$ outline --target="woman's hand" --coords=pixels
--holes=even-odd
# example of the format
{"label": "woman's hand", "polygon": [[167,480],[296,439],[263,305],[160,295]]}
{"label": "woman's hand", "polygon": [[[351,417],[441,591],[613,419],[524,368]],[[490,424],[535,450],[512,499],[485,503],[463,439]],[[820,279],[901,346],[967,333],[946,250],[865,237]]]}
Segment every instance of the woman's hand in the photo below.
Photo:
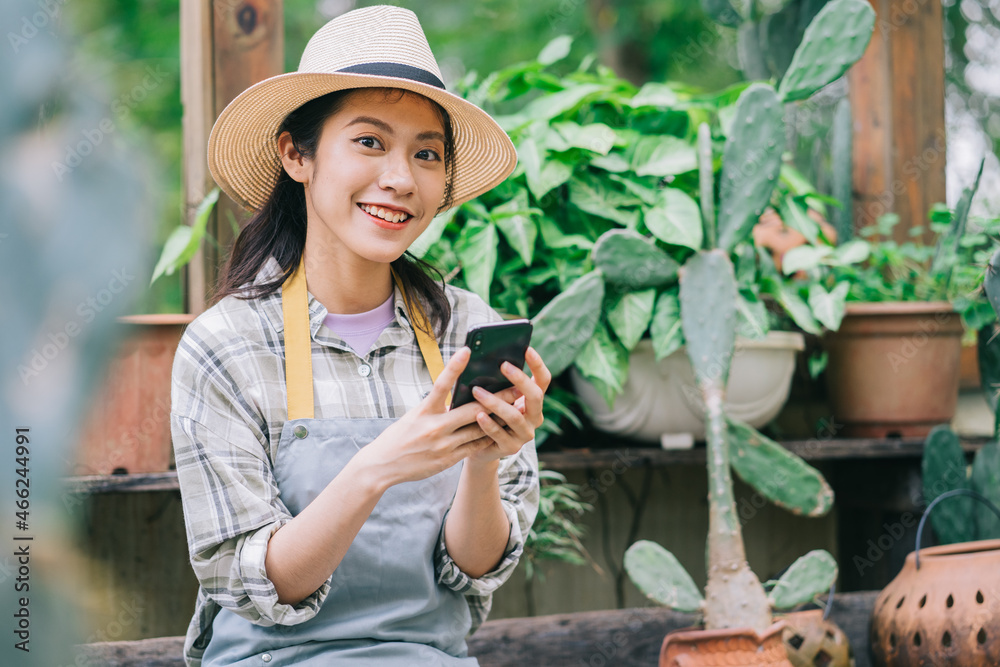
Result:
{"label": "woman's hand", "polygon": [[[475,418],[479,427],[488,437],[489,445],[477,448],[469,454],[467,465],[483,465],[518,452],[523,445],[534,438],[535,431],[544,421],[542,406],[544,395],[551,381],[551,374],[538,353],[529,345],[525,359],[532,373],[530,378],[524,371],[505,361],[501,368],[502,372],[514,384],[514,388],[493,394],[479,387],[474,387],[473,394],[477,401],[467,405],[476,405],[479,411]],[[507,393],[516,389],[514,401],[508,400]]]}
{"label": "woman's hand", "polygon": [[[383,431],[373,442],[366,446],[355,456],[356,464],[374,471],[377,479],[386,487],[403,482],[424,479],[449,468],[463,458],[490,446],[494,442],[477,423],[477,415],[484,407],[474,401],[449,411],[446,399],[469,360],[471,350],[464,345],[450,359],[423,401]],[[513,387],[496,394],[495,398],[512,410],[517,394]],[[539,392],[538,416],[540,424],[541,413]]]}

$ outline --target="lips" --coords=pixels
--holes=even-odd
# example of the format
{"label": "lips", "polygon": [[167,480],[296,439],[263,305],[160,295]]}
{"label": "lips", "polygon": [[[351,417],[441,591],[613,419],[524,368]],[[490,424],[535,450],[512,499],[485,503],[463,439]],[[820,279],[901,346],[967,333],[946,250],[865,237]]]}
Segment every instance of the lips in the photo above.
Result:
{"label": "lips", "polygon": [[382,206],[363,203],[359,203],[357,206],[371,216],[390,223],[395,224],[403,223],[414,217],[409,211]]}

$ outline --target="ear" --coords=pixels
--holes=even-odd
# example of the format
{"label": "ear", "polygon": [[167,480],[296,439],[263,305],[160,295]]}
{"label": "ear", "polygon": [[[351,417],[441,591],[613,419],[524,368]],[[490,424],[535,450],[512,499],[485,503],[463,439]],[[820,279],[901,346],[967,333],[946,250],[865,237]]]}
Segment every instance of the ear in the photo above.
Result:
{"label": "ear", "polygon": [[279,136],[278,143],[279,154],[284,168],[290,177],[294,180],[301,183],[308,184],[311,171],[311,160],[303,156],[295,147],[289,132],[285,131]]}

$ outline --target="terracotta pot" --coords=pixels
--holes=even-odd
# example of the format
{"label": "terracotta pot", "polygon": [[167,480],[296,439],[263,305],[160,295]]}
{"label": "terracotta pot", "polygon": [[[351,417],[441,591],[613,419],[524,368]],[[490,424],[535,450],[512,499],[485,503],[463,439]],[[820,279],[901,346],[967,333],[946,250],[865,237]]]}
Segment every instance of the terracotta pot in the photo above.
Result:
{"label": "terracotta pot", "polygon": [[659,667],[694,667],[723,665],[737,667],[793,667],[788,660],[781,634],[787,622],[778,620],[760,635],[749,628],[720,630],[684,629],[667,634],[661,648]]}
{"label": "terracotta pot", "polygon": [[107,369],[103,386],[97,391],[76,449],[76,456],[69,474],[78,475],[165,472],[174,467],[169,421],[171,373],[174,354],[184,329],[196,316],[188,314],[154,314],[117,317],[121,342]]}
{"label": "terracotta pot", "polygon": [[948,302],[889,302],[849,304],[839,330],[826,335],[825,344],[829,356],[826,379],[835,421],[843,425],[841,435],[857,437],[923,437],[937,424],[950,422],[957,409],[962,328],[961,318]]}
{"label": "terracotta pot", "polygon": [[871,647],[876,664],[885,667],[909,667],[919,665],[947,667],[995,667],[1000,664],[1000,540],[983,540],[920,549],[920,570],[916,569],[914,552],[908,555],[901,571],[876,599],[871,626]]}
{"label": "terracotta pot", "polygon": [[847,636],[834,622],[823,619],[824,609],[816,609],[785,614],[778,617],[788,623],[783,632],[783,640],[789,660],[794,667],[853,667],[854,662]]}

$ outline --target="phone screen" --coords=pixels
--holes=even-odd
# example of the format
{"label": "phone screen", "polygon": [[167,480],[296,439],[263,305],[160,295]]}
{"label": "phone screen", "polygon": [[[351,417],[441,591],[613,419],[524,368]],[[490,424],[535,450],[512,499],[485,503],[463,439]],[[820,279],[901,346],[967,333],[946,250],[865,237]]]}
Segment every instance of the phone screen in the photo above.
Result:
{"label": "phone screen", "polygon": [[494,394],[513,385],[499,369],[505,360],[522,370],[525,363],[525,354],[530,341],[532,326],[528,319],[518,319],[475,326],[468,331],[465,343],[471,351],[469,362],[457,381],[453,394],[452,409],[474,400],[472,393],[472,386],[480,386]]}

